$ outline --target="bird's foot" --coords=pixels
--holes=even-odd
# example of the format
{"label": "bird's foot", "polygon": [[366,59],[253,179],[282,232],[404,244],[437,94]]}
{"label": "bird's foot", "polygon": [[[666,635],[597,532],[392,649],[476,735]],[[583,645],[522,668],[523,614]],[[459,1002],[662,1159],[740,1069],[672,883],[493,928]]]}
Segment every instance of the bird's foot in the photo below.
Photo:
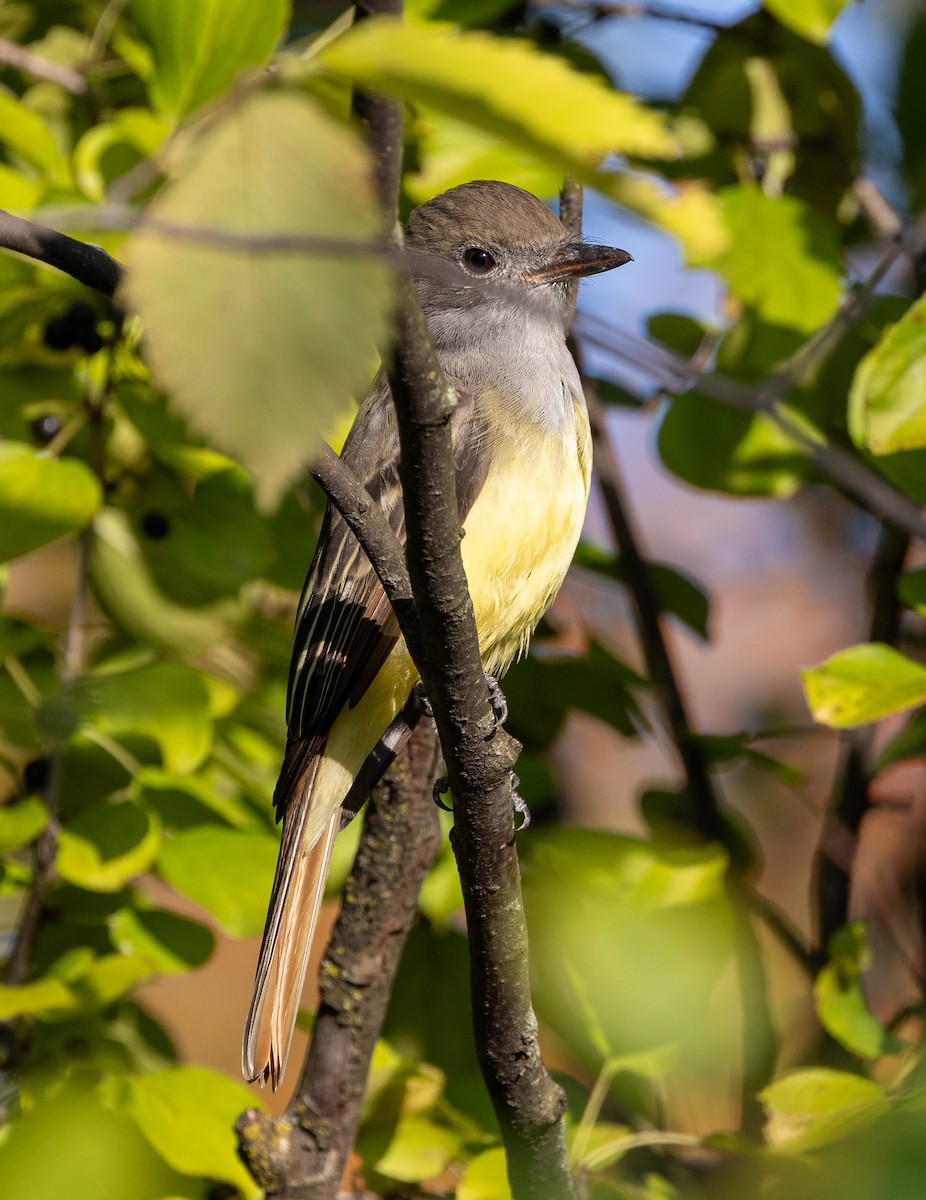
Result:
{"label": "bird's foot", "polygon": [[433,720],[433,711],[431,703],[424,689],[424,685],[420,682],[412,689],[412,700],[414,708],[420,713]]}
{"label": "bird's foot", "polygon": [[521,820],[520,825],[516,825],[516,832],[521,832],[527,829],[531,823],[531,815],[530,810],[526,802],[520,794],[517,789],[520,783],[518,776],[513,772],[511,772],[512,796],[514,813],[520,816]]}
{"label": "bird's foot", "polygon": [[497,679],[493,676],[486,672],[485,679],[489,692],[489,696],[496,722],[496,728],[501,727],[508,719],[509,711],[506,698]]}
{"label": "bird's foot", "polygon": [[453,812],[452,806],[445,803],[443,799],[443,794],[449,791],[450,787],[449,777],[445,776],[441,776],[434,782],[432,794],[434,802],[441,810],[448,812]]}

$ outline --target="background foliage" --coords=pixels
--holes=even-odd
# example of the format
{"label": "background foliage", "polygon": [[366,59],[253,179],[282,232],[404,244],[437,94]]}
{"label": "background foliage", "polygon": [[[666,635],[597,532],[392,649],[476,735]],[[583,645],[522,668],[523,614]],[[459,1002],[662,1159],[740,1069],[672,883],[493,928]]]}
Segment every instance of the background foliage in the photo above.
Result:
{"label": "background foliage", "polygon": [[[405,25],[349,24],[334,7],[269,0],[48,0],[0,5],[0,206],[106,245],[131,271],[116,305],[16,255],[0,256],[0,541],[6,599],[0,623],[0,886],[11,944],[0,1014],[6,1029],[0,1176],[10,1195],[162,1198],[259,1195],[234,1153],[233,1118],[256,1098],[225,1074],[179,1059],[169,1033],[135,997],[140,984],[201,968],[222,940],[260,932],[276,853],[269,800],[279,761],[292,614],[314,544],[321,504],[304,471],[318,438],[342,438],[389,324],[389,272],[370,247],[379,227],[365,152],[347,119],[354,82],[408,103],[405,207],[468,178],[504,178],[551,197],[569,171],[639,223],[671,234],[688,267],[710,269],[724,291],[721,312],[650,311],[647,343],[632,344],[651,378],[667,363],[717,369],[741,404],[723,403],[705,377],[668,399],[641,381],[599,382],[602,401],[659,408],[658,455],[675,477],[744,505],[752,498],[853,493],[856,560],[872,545],[874,492],[821,469],[819,445],[835,446],[921,503],[926,499],[922,241],[907,241],[916,266],[873,297],[858,282],[858,265],[916,220],[924,200],[926,23],[910,8],[897,87],[893,204],[872,193],[863,109],[855,84],[828,46],[841,0],[774,0],[721,28],[705,17],[705,50],[678,100],[638,99],[612,85],[589,30],[622,30],[621,8],[415,0]],[[723,837],[706,839],[681,780],[652,779],[627,818],[619,780],[599,781],[609,830],[565,827],[559,737],[576,709],[641,744],[663,736],[660,692],[616,636],[627,570],[606,536],[581,548],[580,565],[608,599],[576,646],[553,640],[510,674],[511,727],[527,748],[518,770],[539,827],[522,840],[538,1014],[569,1093],[572,1160],[594,1196],[919,1196],[924,1167],[920,944],[914,939],[907,991],[869,1006],[871,941],[848,898],[873,783],[926,750],[923,568],[905,570],[908,534],[885,524],[870,576],[876,602],[870,638],[805,671],[806,698],[815,721],[848,731],[831,785],[831,837],[818,837],[810,919],[795,925],[760,890],[769,789],[801,791],[812,768],[797,736],[785,742],[773,697],[749,725],[688,734],[704,770],[751,781],[723,813]],[[424,1184],[467,1200],[505,1197],[503,1160],[468,1036],[465,950],[452,857],[444,851],[429,877],[370,1079],[357,1155],[368,1188],[414,1196]],[[649,574],[661,607],[702,640],[713,617],[704,587],[662,564]],[[917,921],[918,866],[894,882],[897,910]],[[786,369],[780,406],[749,407],[751,387]],[[859,727],[912,708],[876,745]],[[863,316],[813,339],[855,296]],[[357,836],[342,836],[332,884],[343,881]]]}

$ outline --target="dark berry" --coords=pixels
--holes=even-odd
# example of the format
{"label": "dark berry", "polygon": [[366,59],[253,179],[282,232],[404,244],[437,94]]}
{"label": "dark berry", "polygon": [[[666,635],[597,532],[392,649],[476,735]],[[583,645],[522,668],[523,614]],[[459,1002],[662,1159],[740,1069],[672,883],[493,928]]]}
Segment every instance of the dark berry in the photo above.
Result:
{"label": "dark berry", "polygon": [[152,511],[143,515],[140,522],[140,527],[143,533],[149,538],[156,540],[164,538],[170,531],[170,521],[163,513]]}
{"label": "dark berry", "polygon": [[70,306],[65,315],[69,321],[72,329],[76,335],[82,334],[95,330],[97,319],[96,310],[90,305],[84,302],[75,302]]}
{"label": "dark berry", "polygon": [[84,333],[78,343],[87,354],[93,354],[102,349],[105,343],[103,338],[95,328]]}
{"label": "dark berry", "polygon": [[74,335],[70,324],[65,315],[51,319],[46,325],[44,332],[44,342],[50,349],[61,351],[69,349],[74,343]]}
{"label": "dark berry", "polygon": [[62,428],[61,422],[57,416],[50,414],[45,414],[36,418],[31,425],[31,431],[34,441],[44,445],[49,443],[55,438]]}
{"label": "dark berry", "polygon": [[23,778],[26,791],[31,793],[44,791],[48,783],[50,770],[50,761],[46,758],[38,758],[27,763],[23,770]]}

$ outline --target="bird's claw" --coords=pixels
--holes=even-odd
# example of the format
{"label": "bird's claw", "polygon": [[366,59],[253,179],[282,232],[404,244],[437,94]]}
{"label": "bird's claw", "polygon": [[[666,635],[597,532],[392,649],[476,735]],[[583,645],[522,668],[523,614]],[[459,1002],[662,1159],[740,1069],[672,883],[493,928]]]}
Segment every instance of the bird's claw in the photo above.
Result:
{"label": "bird's claw", "polygon": [[514,813],[521,816],[521,824],[516,826],[516,832],[521,832],[527,829],[531,823],[531,815],[530,810],[526,802],[521,796],[517,790],[520,783],[518,776],[513,772],[511,772],[512,796]]}
{"label": "bird's claw", "polygon": [[505,724],[508,718],[509,712],[506,698],[497,679],[486,671],[485,678],[497,728]]}
{"label": "bird's claw", "polygon": [[448,812],[453,812],[452,807],[444,802],[442,798],[443,794],[449,790],[450,782],[448,776],[441,776],[434,782],[432,794],[434,802],[441,810]]}

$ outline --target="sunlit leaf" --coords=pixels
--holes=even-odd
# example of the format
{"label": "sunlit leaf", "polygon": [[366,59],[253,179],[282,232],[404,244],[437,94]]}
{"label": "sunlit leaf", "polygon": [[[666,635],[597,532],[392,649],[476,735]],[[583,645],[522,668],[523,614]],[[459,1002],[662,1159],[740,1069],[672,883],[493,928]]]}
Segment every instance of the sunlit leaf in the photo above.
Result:
{"label": "sunlit leaf", "polygon": [[889,1105],[881,1088],[869,1079],[847,1072],[817,1067],[795,1071],[777,1080],[759,1093],[759,1098],[770,1112],[765,1136],[774,1146],[799,1152],[835,1140],[871,1122],[886,1111]]}
{"label": "sunlit leaf", "polygon": [[48,812],[45,806],[37,796],[28,797],[17,803],[0,806],[0,852],[7,852],[21,848],[34,840],[46,825],[48,818]]}
{"label": "sunlit leaf", "polygon": [[836,653],[819,666],[802,670],[807,703],[816,721],[835,728],[850,728],[878,720],[890,714],[924,703],[926,699],[926,668],[885,644],[872,643],[854,646]]}
{"label": "sunlit leaf", "polygon": [[160,843],[160,825],[156,818],[131,802],[97,805],[81,814],[63,828],[59,837],[57,869],[62,878],[89,890],[107,892],[117,891],[130,879],[149,867],[157,854]]}
{"label": "sunlit leaf", "polygon": [[269,57],[281,35],[289,10],[288,0],[262,0],[258,5],[249,0],[131,0],[131,15],[150,40],[154,53],[154,71],[147,83],[154,105],[174,116],[192,111],[224,90],[244,68],[259,65]]}
{"label": "sunlit leaf", "polygon": [[127,1109],[146,1138],[171,1167],[185,1174],[225,1181],[233,1185],[249,1200],[261,1196],[261,1190],[246,1170],[237,1153],[234,1124],[245,1107],[260,1107],[259,1096],[217,1072],[194,1066],[181,1066],[152,1074],[132,1077],[129,1081],[129,1099]]}
{"label": "sunlit leaf", "polygon": [[920,297],[898,323],[888,327],[875,347],[867,354],[857,368],[850,393],[850,418],[854,435],[861,433],[868,448],[877,455],[924,448],[926,444],[926,297]]}
{"label": "sunlit leaf", "polygon": [[202,965],[211,954],[214,944],[214,937],[208,929],[199,923],[164,910],[134,907],[121,909],[113,915],[109,923],[113,941],[122,954],[135,956],[149,962],[160,973],[173,974],[182,973]]}
{"label": "sunlit leaf", "polygon": [[248,833],[216,826],[205,826],[182,831],[165,840],[158,863],[159,870],[167,882],[210,913],[225,931],[235,937],[255,936],[263,928],[278,849],[276,839],[266,834]]}
{"label": "sunlit leaf", "polygon": [[682,479],[699,487],[733,494],[781,497],[791,495],[800,488],[808,463],[808,450],[766,416],[734,409],[697,392],[691,392],[673,398],[666,411],[658,432],[658,449],[663,462]]}
{"label": "sunlit leaf", "polygon": [[445,26],[422,26],[383,18],[365,21],[349,30],[324,51],[320,58],[326,68],[372,89],[426,105],[472,124],[580,176],[595,172],[608,152],[617,152],[654,158],[678,156],[678,147],[662,115],[650,110],[600,79],[575,70],[562,59],[542,52],[533,43],[513,37],[501,39],[480,31],[462,31]]}
{"label": "sunlit leaf", "polygon": [[763,0],[764,7],[784,24],[808,40],[819,43],[826,41],[831,27],[849,0]]}
{"label": "sunlit leaf", "polygon": [[716,268],[742,303],[755,310],[765,323],[809,335],[834,314],[840,300],[842,263],[840,247],[830,224],[803,202],[791,196],[769,197],[756,186],[726,187],[719,194],[730,235],[729,250],[716,261]]}
{"label": "sunlit leaf", "polygon": [[8,89],[0,86],[0,139],[9,149],[46,175],[53,175],[62,157],[53,133],[40,114],[25,104]]}
{"label": "sunlit leaf", "polygon": [[[239,459],[253,472],[259,502],[273,503],[305,464],[353,395],[365,390],[375,347],[384,332],[389,293],[387,268],[369,253],[266,251],[211,245],[195,237],[175,238],[152,225],[139,231],[125,251],[130,268],[126,296],[145,323],[147,354],[156,373],[194,428]],[[190,147],[179,176],[162,191],[149,209],[152,220],[233,235],[290,235],[368,244],[380,227],[371,189],[367,157],[353,133],[324,115],[308,99],[295,94],[269,93],[251,96]]]}
{"label": "sunlit leaf", "polygon": [[59,979],[52,977],[46,977],[33,982],[15,986],[0,985],[0,1020],[7,1020],[20,1016],[40,1014],[46,1012],[65,1009],[73,1005],[73,997],[67,986]]}
{"label": "sunlit leaf", "polygon": [[421,1182],[439,1175],[457,1158],[462,1157],[464,1143],[460,1133],[423,1116],[400,1117],[387,1131],[380,1131],[376,1134],[367,1132],[358,1140],[358,1152],[365,1157],[374,1171],[385,1178],[405,1183]]}
{"label": "sunlit leaf", "polygon": [[54,459],[39,454],[29,446],[14,442],[1,442],[0,447],[0,562],[17,557],[65,534],[77,531],[87,524],[100,505],[102,493],[98,479],[83,462],[73,459]]}
{"label": "sunlit leaf", "polygon": [[905,1046],[904,1042],[890,1034],[872,1013],[866,1000],[862,984],[862,974],[870,965],[870,956],[863,922],[857,921],[838,931],[831,939],[828,947],[829,961],[818,974],[814,985],[817,1013],[824,1028],[839,1042],[851,1052],[865,1058],[877,1058],[884,1054],[899,1053]]}
{"label": "sunlit leaf", "polygon": [[93,678],[91,692],[94,703],[93,721],[96,727],[109,734],[133,733],[146,735],[158,743],[166,769],[179,773],[192,772],[203,760],[212,744],[212,724],[209,713],[209,694],[200,674],[192,668],[179,664],[161,663],[115,674],[98,675]]}

